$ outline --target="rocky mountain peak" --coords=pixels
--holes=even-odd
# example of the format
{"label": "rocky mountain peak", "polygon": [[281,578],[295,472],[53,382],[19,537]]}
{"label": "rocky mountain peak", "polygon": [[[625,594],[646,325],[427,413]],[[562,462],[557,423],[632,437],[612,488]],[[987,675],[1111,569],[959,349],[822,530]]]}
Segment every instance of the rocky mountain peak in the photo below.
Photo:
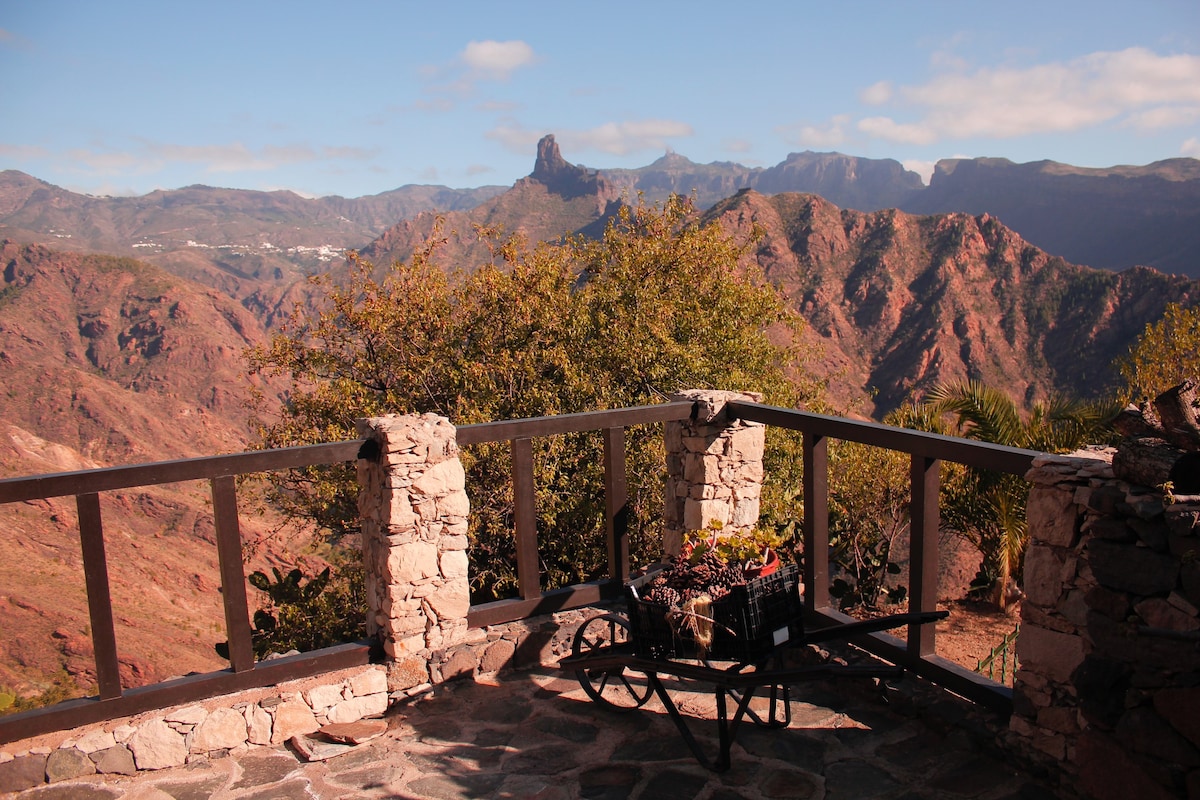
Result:
{"label": "rocky mountain peak", "polygon": [[562,156],[553,134],[548,134],[539,141],[534,169],[529,177],[518,183],[529,181],[543,185],[553,193],[568,199],[586,196],[597,196],[599,209],[603,210],[607,203],[618,198],[619,190],[604,176],[583,166],[569,163]]}
{"label": "rocky mountain peak", "polygon": [[538,141],[537,156],[533,172],[531,177],[547,184],[566,176],[575,176],[586,177],[586,169],[568,163],[562,156],[553,134],[548,134]]}

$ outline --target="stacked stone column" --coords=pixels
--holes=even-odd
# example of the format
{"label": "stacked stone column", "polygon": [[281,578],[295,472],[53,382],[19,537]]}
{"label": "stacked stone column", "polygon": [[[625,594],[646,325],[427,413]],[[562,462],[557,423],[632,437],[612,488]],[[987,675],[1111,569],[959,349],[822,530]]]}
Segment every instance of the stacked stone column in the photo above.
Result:
{"label": "stacked stone column", "polygon": [[760,394],[705,390],[689,390],[671,398],[695,402],[696,410],[691,420],[665,423],[665,436],[667,471],[664,511],[664,549],[667,555],[678,554],[685,532],[703,530],[715,521],[720,524],[724,535],[754,529],[759,516],[762,481],[765,428],[761,423],[730,419],[725,405],[732,400],[761,401]]}
{"label": "stacked stone column", "polygon": [[391,416],[358,420],[358,434],[378,444],[376,457],[358,460],[358,473],[368,612],[368,634],[378,637],[389,659],[388,678],[390,692],[401,691],[431,682],[430,663],[438,663],[445,652],[467,640],[467,615],[470,608],[467,549],[469,504],[465,490],[465,473],[458,455],[455,428],[444,418],[429,413],[417,416]]}

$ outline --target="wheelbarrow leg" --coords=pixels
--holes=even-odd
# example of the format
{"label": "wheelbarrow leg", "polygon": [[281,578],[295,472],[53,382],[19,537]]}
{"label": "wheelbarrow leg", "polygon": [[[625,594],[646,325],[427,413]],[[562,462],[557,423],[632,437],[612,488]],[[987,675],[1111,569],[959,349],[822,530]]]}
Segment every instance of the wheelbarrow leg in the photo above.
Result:
{"label": "wheelbarrow leg", "polygon": [[[746,714],[755,725],[762,727],[774,729],[787,727],[791,723],[790,690],[788,684],[770,684],[768,716],[764,719],[757,714],[753,709],[746,707]],[[771,659],[778,668],[782,669],[784,665],[783,657],[776,653]],[[736,690],[730,689],[726,692],[736,701],[741,702],[741,693]],[[767,662],[760,662],[755,668],[757,672],[764,667]],[[782,706],[782,717],[780,717],[780,706]]]}
{"label": "wheelbarrow leg", "polygon": [[[708,757],[688,726],[686,721],[656,673],[649,673],[648,677],[653,688],[684,741],[701,766],[718,773],[727,771],[731,764],[731,747],[736,738],[737,729],[742,719],[746,715],[756,687],[749,687],[737,697],[733,692],[720,687],[714,687],[714,697],[716,701],[718,742],[719,748],[717,757],[714,761]],[[734,716],[729,719],[726,699],[727,695],[735,696],[737,703]]]}

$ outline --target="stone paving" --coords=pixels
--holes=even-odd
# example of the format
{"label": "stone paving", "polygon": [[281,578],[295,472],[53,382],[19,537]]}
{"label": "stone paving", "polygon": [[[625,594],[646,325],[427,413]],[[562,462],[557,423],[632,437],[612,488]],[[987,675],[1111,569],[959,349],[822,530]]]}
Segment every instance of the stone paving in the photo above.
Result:
{"label": "stone paving", "polygon": [[[733,768],[719,776],[698,766],[657,699],[631,713],[615,714],[589,701],[577,682],[560,672],[548,669],[504,675],[499,679],[453,682],[418,700],[391,708],[387,733],[326,761],[303,761],[290,745],[245,751],[134,777],[109,775],[52,784],[16,794],[22,800],[94,800],[124,798],[128,800],[265,800],[279,798],[536,798],[540,800],[647,798],[670,800],[720,800],[773,798],[934,800],[1047,800],[1061,796],[1047,776],[1037,776],[991,745],[995,731],[962,701],[939,692],[899,691],[898,700],[886,705],[875,690],[843,684],[805,683],[795,691],[791,727],[775,731],[743,725],[732,752]],[[676,685],[672,697],[693,720],[692,730],[715,751],[716,730],[709,687]]]}

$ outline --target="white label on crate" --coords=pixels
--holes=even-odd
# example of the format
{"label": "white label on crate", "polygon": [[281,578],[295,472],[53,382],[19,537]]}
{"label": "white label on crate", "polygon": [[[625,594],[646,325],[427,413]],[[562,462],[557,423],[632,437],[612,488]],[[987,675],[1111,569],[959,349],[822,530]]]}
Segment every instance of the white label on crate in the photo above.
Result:
{"label": "white label on crate", "polygon": [[773,631],[773,643],[777,646],[781,645],[787,642],[789,637],[789,630],[786,626]]}

